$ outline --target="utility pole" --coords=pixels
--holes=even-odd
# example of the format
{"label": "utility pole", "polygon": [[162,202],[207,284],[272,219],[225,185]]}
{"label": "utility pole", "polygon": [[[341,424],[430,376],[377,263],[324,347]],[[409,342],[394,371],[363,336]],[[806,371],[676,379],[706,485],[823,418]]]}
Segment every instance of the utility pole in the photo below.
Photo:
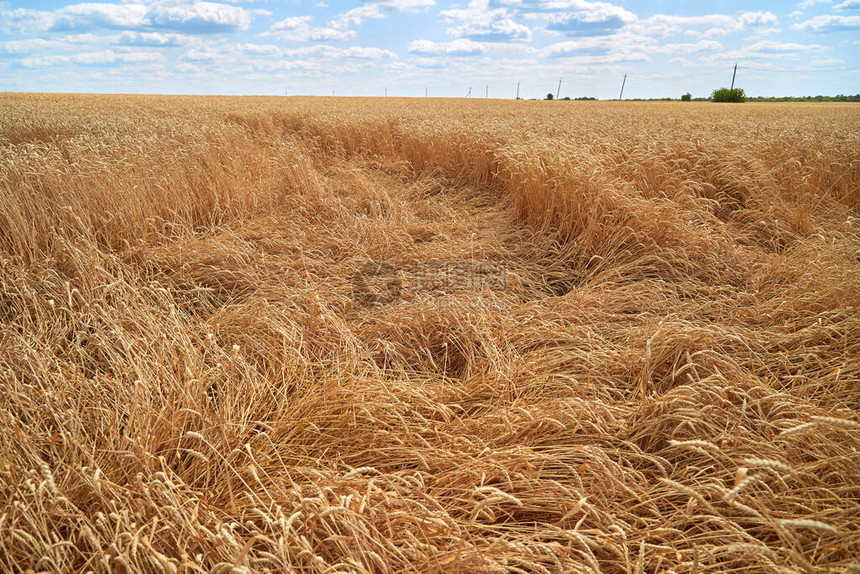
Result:
{"label": "utility pole", "polygon": [[520,82],[518,82],[517,86],[516,99],[519,100],[520,98]]}
{"label": "utility pole", "polygon": [[485,85],[485,99],[488,99],[488,85]]}
{"label": "utility pole", "polygon": [[425,98],[428,97],[428,87],[425,87]]}
{"label": "utility pole", "polygon": [[387,99],[387,88],[384,88],[384,94]]}
{"label": "utility pole", "polygon": [[732,79],[730,91],[733,91],[734,87],[735,79],[738,66],[737,62],[734,66],[733,76]]}
{"label": "utility pole", "polygon": [[627,73],[625,73],[623,79],[622,85],[619,97],[619,101],[621,99],[623,99],[623,94],[624,88],[626,83]]}
{"label": "utility pole", "polygon": [[466,98],[469,98],[471,96],[472,88],[471,86],[470,86],[466,95]]}
{"label": "utility pole", "polygon": [[556,96],[556,100],[558,100],[560,95],[560,91],[562,83],[562,79],[560,79],[559,82]]}

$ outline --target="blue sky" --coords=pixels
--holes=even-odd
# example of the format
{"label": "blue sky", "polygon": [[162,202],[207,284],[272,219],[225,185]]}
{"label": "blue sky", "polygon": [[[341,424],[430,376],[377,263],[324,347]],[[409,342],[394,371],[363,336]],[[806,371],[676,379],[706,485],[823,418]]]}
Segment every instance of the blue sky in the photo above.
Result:
{"label": "blue sky", "polygon": [[628,74],[624,97],[678,97],[687,90],[700,97],[730,83],[733,63],[739,63],[737,84],[752,95],[860,94],[860,0],[805,0],[798,2],[737,1],[693,2],[689,1],[479,0],[452,2],[445,0],[311,0],[119,0],[84,2],[57,0],[0,0],[0,91],[164,93],[183,94],[359,95],[424,96],[464,96],[471,86],[473,97],[514,97],[520,81],[522,97],[543,97],[562,81],[561,96],[617,98],[623,75]]}

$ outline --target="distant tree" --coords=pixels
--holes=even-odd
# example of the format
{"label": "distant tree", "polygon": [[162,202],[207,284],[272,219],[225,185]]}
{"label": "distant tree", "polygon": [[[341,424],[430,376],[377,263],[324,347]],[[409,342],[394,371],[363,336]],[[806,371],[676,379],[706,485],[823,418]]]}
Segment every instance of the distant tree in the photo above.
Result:
{"label": "distant tree", "polygon": [[797,96],[767,97],[753,97],[748,99],[749,101],[764,102],[860,102],[860,94],[854,95],[846,95],[840,94],[835,96]]}
{"label": "distant tree", "polygon": [[723,87],[724,88],[717,89],[713,91],[711,98],[713,102],[723,102],[742,103],[748,101],[743,89],[739,88],[730,89]]}
{"label": "distant tree", "polygon": [[681,101],[692,101],[692,96],[690,92],[683,94],[681,97]]}
{"label": "distant tree", "polygon": [[545,99],[548,100],[554,100],[554,95],[552,93],[548,93]]}

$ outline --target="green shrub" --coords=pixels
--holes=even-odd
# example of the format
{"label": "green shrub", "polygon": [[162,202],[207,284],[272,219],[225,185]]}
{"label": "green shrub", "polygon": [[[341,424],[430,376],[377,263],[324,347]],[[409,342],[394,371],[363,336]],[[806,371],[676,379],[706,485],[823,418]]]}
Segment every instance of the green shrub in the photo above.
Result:
{"label": "green shrub", "polygon": [[554,95],[552,93],[548,93],[545,99],[548,100],[554,100]]}
{"label": "green shrub", "polygon": [[692,101],[692,96],[690,92],[683,94],[681,97],[681,101]]}
{"label": "green shrub", "polygon": [[711,98],[713,102],[725,102],[742,103],[748,101],[743,89],[739,88],[730,89],[725,87],[714,90]]}

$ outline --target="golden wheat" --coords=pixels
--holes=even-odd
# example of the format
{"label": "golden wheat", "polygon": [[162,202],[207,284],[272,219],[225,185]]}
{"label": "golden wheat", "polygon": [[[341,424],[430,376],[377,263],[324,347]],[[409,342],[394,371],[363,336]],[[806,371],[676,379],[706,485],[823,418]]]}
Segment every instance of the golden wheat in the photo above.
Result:
{"label": "golden wheat", "polygon": [[0,108],[0,569],[11,571],[200,572],[653,572],[844,571],[860,568],[860,422],[860,109],[856,105],[600,103],[281,98],[214,98],[3,94]]}

